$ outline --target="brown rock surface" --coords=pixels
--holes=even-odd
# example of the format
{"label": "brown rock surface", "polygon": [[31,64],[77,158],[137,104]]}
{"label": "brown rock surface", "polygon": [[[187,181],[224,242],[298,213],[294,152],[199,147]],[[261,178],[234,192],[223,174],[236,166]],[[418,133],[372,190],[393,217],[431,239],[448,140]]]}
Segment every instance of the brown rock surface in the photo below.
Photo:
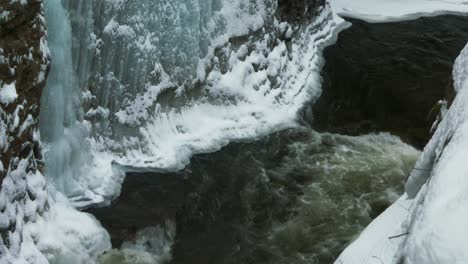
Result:
{"label": "brown rock surface", "polygon": [[0,93],[7,85],[15,87],[17,97],[6,100],[0,100],[0,177],[2,183],[0,189],[0,217],[2,221],[0,228],[0,263],[10,263],[12,259],[16,259],[20,257],[23,238],[22,228],[26,222],[32,221],[47,208],[47,198],[45,194],[45,182],[42,175],[38,172],[40,155],[40,150],[37,129],[41,91],[45,84],[45,80],[50,62],[46,39],[45,23],[42,13],[42,4],[40,0],[31,0],[27,1],[0,1]]}
{"label": "brown rock surface", "polygon": [[[0,103],[0,121],[7,127],[6,132],[7,144],[3,147],[0,141],[0,160],[5,168],[4,172],[0,172],[0,179],[4,178],[10,165],[14,166],[14,158],[27,158],[33,149],[36,158],[40,157],[37,139],[33,139],[33,133],[37,128],[37,119],[39,112],[39,106],[42,88],[44,87],[49,61],[48,54],[44,54],[46,48],[44,21],[41,9],[41,1],[35,0],[23,5],[19,2],[5,1],[0,2],[0,12],[7,12],[6,18],[0,20],[0,85],[15,83],[18,96],[14,102],[7,105]],[[21,125],[29,118],[32,123],[20,133]],[[15,111],[18,111],[19,122],[16,126],[13,121]]]}

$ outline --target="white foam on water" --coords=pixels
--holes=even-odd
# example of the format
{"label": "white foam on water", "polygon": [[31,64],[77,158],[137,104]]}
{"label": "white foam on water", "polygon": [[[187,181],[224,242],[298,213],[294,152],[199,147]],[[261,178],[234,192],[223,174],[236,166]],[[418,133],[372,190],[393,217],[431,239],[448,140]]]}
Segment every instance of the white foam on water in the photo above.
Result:
{"label": "white foam on water", "polygon": [[134,239],[126,241],[124,241],[120,249],[114,249],[106,253],[100,257],[100,263],[105,264],[160,264],[169,263],[172,257],[171,254],[171,248],[175,240],[175,223],[169,222],[162,226],[148,227],[138,231],[137,232]]}

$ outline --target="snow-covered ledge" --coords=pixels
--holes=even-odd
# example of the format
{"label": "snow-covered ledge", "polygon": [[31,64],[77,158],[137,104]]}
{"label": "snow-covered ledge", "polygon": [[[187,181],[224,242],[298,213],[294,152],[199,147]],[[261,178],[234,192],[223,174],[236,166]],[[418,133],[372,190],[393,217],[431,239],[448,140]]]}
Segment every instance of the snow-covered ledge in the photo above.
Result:
{"label": "snow-covered ledge", "polygon": [[406,263],[422,263],[426,264],[447,263],[468,263],[468,230],[466,226],[468,220],[468,173],[468,44],[456,61],[453,72],[454,80],[454,85],[457,95],[452,105],[445,115],[410,176],[406,185],[406,194],[369,225],[359,238],[346,249],[335,263],[342,264],[357,264],[376,263],[381,264],[400,263],[401,259]]}
{"label": "snow-covered ledge", "polygon": [[329,0],[335,13],[342,17],[361,19],[370,23],[394,22],[414,19],[422,17],[426,17],[451,14],[456,15],[466,15],[468,11],[468,2],[465,0],[412,0],[410,1],[404,0]]}

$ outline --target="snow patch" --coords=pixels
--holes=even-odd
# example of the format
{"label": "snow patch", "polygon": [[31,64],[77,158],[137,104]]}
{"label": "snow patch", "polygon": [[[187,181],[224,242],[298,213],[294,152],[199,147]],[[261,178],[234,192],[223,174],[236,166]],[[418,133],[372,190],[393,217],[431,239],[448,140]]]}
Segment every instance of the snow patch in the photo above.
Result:
{"label": "snow patch", "polygon": [[6,105],[8,105],[12,103],[17,99],[18,95],[16,91],[16,82],[14,82],[10,84],[3,84],[0,88],[0,103]]}
{"label": "snow patch", "polygon": [[449,14],[466,15],[468,12],[468,2],[465,0],[413,0],[409,1],[405,0],[331,0],[330,2],[336,14],[343,17],[355,18],[364,20],[373,23],[404,21],[426,16],[435,16],[445,14]]}

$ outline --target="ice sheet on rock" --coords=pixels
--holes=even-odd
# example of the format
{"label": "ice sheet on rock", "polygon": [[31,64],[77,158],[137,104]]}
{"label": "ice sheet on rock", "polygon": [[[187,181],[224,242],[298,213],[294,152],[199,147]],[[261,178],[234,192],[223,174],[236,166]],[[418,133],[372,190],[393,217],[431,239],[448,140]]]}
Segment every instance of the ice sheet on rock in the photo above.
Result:
{"label": "ice sheet on rock", "polygon": [[[295,28],[274,18],[277,1],[263,0],[224,0],[184,1],[163,1],[109,1],[87,1],[74,5],[69,1],[63,1],[68,11],[73,35],[72,56],[74,80],[83,97],[81,114],[84,120],[78,116],[78,126],[86,137],[83,141],[71,141],[72,145],[80,147],[81,151],[55,157],[66,162],[68,158],[78,161],[74,175],[65,174],[69,179],[66,193],[76,206],[85,207],[89,205],[107,203],[118,195],[123,177],[122,170],[178,170],[186,165],[193,154],[215,151],[232,141],[250,140],[283,128],[295,126],[298,111],[304,103],[314,99],[320,94],[320,69],[322,64],[321,51],[329,43],[333,42],[337,33],[347,25],[338,18],[334,18],[329,8],[324,8],[310,25]],[[294,40],[287,42],[285,35]]]}
{"label": "ice sheet on rock", "polygon": [[[136,146],[127,148],[126,152],[115,159],[117,163],[128,169],[151,169],[172,170],[181,169],[189,162],[189,158],[196,153],[216,151],[230,141],[249,140],[288,127],[294,126],[298,111],[304,103],[314,99],[320,94],[320,77],[319,73],[322,64],[321,51],[327,44],[333,41],[334,35],[341,25],[332,20],[329,12],[325,11],[312,23],[299,32],[288,50],[286,43],[273,34],[266,34],[254,43],[248,43],[236,49],[226,46],[224,51],[229,59],[226,73],[215,59],[211,65],[213,69],[206,77],[205,96],[197,100],[193,100],[183,107],[165,112],[157,108],[155,113],[149,118],[149,122],[141,127],[139,133],[140,142]],[[277,43],[272,47],[271,42]]]}
{"label": "ice sheet on rock", "polygon": [[[75,205],[81,207],[89,205],[107,203],[119,194],[123,173],[111,163],[116,159],[129,160],[127,155],[138,155],[139,148],[146,148],[143,152],[143,160],[157,152],[151,163],[163,156],[166,160],[155,164],[138,163],[129,165],[148,167],[179,168],[191,154],[211,149],[219,148],[218,141],[226,142],[227,138],[220,131],[209,131],[208,127],[201,133],[194,131],[194,135],[187,135],[186,140],[194,140],[194,144],[184,141],[179,144],[187,145],[189,150],[174,143],[180,137],[170,137],[173,127],[158,128],[154,131],[148,131],[159,121],[171,116],[170,124],[175,124],[194,114],[209,116],[212,112],[225,113],[222,100],[210,103],[208,99],[186,90],[195,86],[200,72],[208,73],[213,65],[207,61],[215,60],[215,49],[228,43],[230,38],[247,35],[263,27],[267,19],[271,19],[276,7],[275,0],[246,0],[224,1],[215,0],[147,1],[66,1],[46,0],[45,7],[49,30],[49,42],[54,60],[48,82],[48,86],[43,96],[41,130],[46,147],[47,173],[55,187],[50,190],[65,193]],[[214,122],[232,123],[228,126],[216,124],[212,128],[228,130],[237,129],[236,125],[246,126],[247,121],[221,120],[225,117],[215,117]],[[177,97],[170,100],[158,98],[169,89],[177,89]],[[145,142],[150,139],[161,138],[167,142]],[[257,135],[253,131],[241,132],[247,136]],[[185,110],[189,113],[187,117],[177,118]],[[233,115],[236,111],[234,104],[228,107]],[[154,145],[167,145],[161,149],[155,149]],[[248,110],[241,113],[251,115],[254,110]],[[180,157],[174,157],[177,151],[182,151]],[[200,143],[200,138],[207,138],[205,143]],[[198,104],[202,107],[207,111],[199,111]],[[167,150],[169,158],[162,152]],[[215,139],[208,139],[212,133]],[[246,120],[253,119],[247,115]],[[193,120],[189,120],[192,127]]]}
{"label": "ice sheet on rock", "polygon": [[464,14],[468,13],[468,2],[465,0],[413,0],[409,1],[405,0],[356,0],[352,1],[348,0],[331,0],[330,2],[336,14],[345,17],[356,18],[371,22],[390,22],[414,19],[425,16],[434,16],[444,14]]}
{"label": "ice sheet on rock", "polygon": [[[372,223],[368,228],[341,256],[338,263],[375,263],[370,259],[375,256],[389,263],[398,263],[402,258],[408,263],[423,263],[427,264],[446,263],[466,263],[468,259],[467,249],[468,237],[465,226],[468,219],[465,209],[468,205],[468,198],[466,194],[468,189],[466,178],[468,171],[466,164],[468,157],[468,100],[468,58],[468,45],[461,53],[455,64],[453,74],[457,95],[452,105],[445,115],[417,163],[406,184],[408,210],[405,217],[396,211],[394,205]],[[405,234],[405,239],[399,240],[397,246],[389,246],[383,235],[386,231],[390,222],[394,223],[392,228]],[[352,262],[357,259],[361,262]]]}

